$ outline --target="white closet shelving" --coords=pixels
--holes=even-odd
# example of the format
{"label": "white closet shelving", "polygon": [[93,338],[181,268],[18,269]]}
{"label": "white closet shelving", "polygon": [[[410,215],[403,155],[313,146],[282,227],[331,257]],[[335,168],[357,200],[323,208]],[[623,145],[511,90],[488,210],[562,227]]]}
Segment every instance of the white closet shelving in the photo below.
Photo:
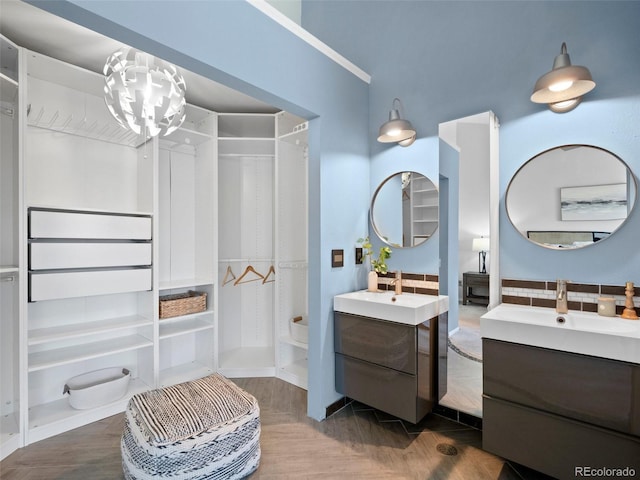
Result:
{"label": "white closet shelving", "polygon": [[159,296],[194,291],[207,293],[207,307],[205,311],[178,317],[159,319],[159,384],[164,386],[204,376],[215,371],[215,327],[217,292],[215,274],[217,262],[216,234],[215,229],[217,221],[217,199],[215,193],[217,185],[216,143],[217,117],[214,113],[188,104],[186,119],[181,128],[160,141],[159,156],[159,203],[158,210],[159,238],[158,242],[159,260]]}
{"label": "white closet shelving", "polygon": [[[221,114],[219,118],[219,253],[220,304],[219,309],[219,366],[221,372],[232,377],[251,376],[276,376],[303,388],[307,388],[307,344],[294,340],[289,333],[289,322],[295,316],[307,317],[307,123],[298,117],[282,112],[274,115]],[[237,282],[250,265],[256,271],[247,275],[248,282]],[[266,282],[259,275],[266,276],[270,272]]]}
{"label": "white closet shelving", "polygon": [[0,73],[0,331],[0,461],[21,446],[22,439],[20,397],[20,328],[23,309],[21,298],[21,219],[20,215],[21,207],[20,185],[22,176],[19,165],[19,76],[18,47],[0,35],[0,55],[3,67]]}
{"label": "white closet shelving", "polygon": [[[154,387],[155,330],[154,325],[155,292],[153,288],[151,248],[154,205],[154,166],[153,145],[129,134],[124,134],[103,106],[101,76],[35,53],[24,51],[22,58],[28,75],[26,98],[29,106],[24,133],[25,206],[22,215],[32,220],[25,228],[24,239],[29,238],[30,279],[28,285],[31,301],[27,305],[24,385],[29,409],[25,416],[25,443],[30,443],[121,411],[131,395]],[[62,387],[69,378],[89,371],[115,366],[127,368],[133,375],[127,396],[119,401],[88,411],[71,409]],[[135,228],[128,230],[129,222],[146,222],[146,235],[140,238]],[[58,252],[51,258],[52,249]]]}
{"label": "white closet shelving", "polygon": [[219,294],[218,360],[221,373],[231,377],[256,376],[275,376],[275,351],[273,313],[274,305],[274,275],[269,273],[271,267],[275,267],[273,229],[274,207],[275,130],[275,116],[271,114],[220,114],[218,118],[219,207],[219,254],[218,277],[222,282],[228,271],[236,280],[220,285]]}
{"label": "white closet shelving", "polygon": [[292,318],[300,316],[307,317],[308,255],[307,251],[308,213],[308,146],[307,135],[308,123],[298,117],[282,111],[277,116],[278,135],[275,178],[276,188],[275,241],[278,273],[276,287],[276,298],[274,316],[278,338],[277,349],[277,376],[304,389],[308,387],[308,344],[297,341],[290,334],[290,322]]}
{"label": "white closet shelving", "polygon": [[429,238],[437,229],[439,212],[438,208],[438,192],[436,187],[427,177],[413,172],[410,183],[412,245],[416,245]]}
{"label": "white closet shelving", "polygon": [[[230,377],[277,376],[306,389],[307,383],[307,345],[289,337],[289,319],[307,315],[307,194],[306,121],[288,114],[220,114],[187,104],[185,123],[169,136],[147,140],[118,126],[105,107],[102,97],[103,76],[1,41],[3,61],[13,58],[16,69],[4,68],[0,76],[1,135],[0,194],[0,460],[22,446],[123,411],[132,394],[197,378],[218,371]],[[84,411],[72,408],[63,391],[68,379],[91,371],[114,367],[129,369],[132,376],[126,396],[114,402]],[[160,297],[192,291],[207,294],[205,311],[169,318],[160,318]]]}

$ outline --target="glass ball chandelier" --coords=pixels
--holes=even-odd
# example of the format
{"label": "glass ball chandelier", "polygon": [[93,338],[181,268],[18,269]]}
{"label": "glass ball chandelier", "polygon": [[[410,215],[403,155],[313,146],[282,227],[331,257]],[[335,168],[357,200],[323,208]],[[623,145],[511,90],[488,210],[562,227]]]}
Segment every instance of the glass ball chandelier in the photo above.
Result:
{"label": "glass ball chandelier", "polygon": [[186,85],[183,77],[174,65],[156,58],[148,54],[129,47],[124,47],[109,56],[103,70],[105,78],[104,94],[107,107],[120,125],[146,137],[153,137],[159,134],[168,135],[180,127],[185,118],[185,99]]}

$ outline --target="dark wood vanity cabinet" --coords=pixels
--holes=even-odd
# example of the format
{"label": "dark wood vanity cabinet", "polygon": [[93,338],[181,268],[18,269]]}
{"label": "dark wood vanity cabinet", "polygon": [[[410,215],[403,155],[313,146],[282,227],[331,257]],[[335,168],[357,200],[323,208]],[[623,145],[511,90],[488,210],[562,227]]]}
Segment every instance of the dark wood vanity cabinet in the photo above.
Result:
{"label": "dark wood vanity cabinet", "polygon": [[[419,422],[446,392],[447,328],[447,317],[446,313],[415,326],[339,312],[334,312],[334,330],[336,374],[336,390],[348,397],[412,423]],[[444,332],[444,342],[438,338],[439,332]]]}
{"label": "dark wood vanity cabinet", "polygon": [[577,468],[632,468],[640,475],[640,365],[624,362],[484,338],[483,346],[483,449],[557,478],[562,479],[579,477]]}

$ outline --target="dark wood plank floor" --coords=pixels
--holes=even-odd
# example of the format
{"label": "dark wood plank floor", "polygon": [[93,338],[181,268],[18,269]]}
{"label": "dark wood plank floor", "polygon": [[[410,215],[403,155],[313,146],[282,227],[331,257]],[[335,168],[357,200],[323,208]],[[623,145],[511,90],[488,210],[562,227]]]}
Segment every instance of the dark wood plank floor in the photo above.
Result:
{"label": "dark wood plank floor", "polygon": [[[255,395],[260,404],[262,429],[261,438],[262,457],[259,469],[251,476],[251,480],[299,479],[400,480],[404,479],[463,480],[515,480],[545,478],[529,471],[525,473],[481,449],[481,432],[431,414],[416,427],[354,402],[321,423],[306,417],[306,391],[274,378],[235,379],[238,385]],[[36,443],[19,450],[0,463],[0,479],[5,480],[109,480],[123,479],[119,443],[123,425],[123,413]]]}

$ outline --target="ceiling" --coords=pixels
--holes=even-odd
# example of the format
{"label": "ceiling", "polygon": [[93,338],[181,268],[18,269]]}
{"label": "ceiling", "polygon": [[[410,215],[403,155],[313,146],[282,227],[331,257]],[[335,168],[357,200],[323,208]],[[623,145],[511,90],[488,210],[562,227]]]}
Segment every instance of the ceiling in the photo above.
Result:
{"label": "ceiling", "polygon": [[[119,42],[44,11],[19,0],[0,0],[0,33],[19,46],[101,74],[107,57],[124,45]],[[188,103],[218,112],[241,113],[276,113],[278,109],[232,89],[194,73],[181,69],[187,86],[186,98]]]}

